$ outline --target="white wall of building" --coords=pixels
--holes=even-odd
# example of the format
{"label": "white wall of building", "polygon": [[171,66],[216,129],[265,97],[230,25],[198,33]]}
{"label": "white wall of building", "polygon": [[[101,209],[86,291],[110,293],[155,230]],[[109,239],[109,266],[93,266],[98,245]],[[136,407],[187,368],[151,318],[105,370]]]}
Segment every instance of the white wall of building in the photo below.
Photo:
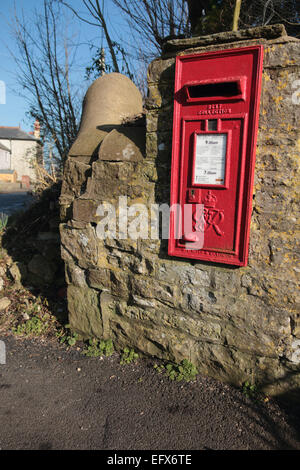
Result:
{"label": "white wall of building", "polygon": [[36,157],[37,153],[37,142],[32,140],[18,140],[0,139],[0,143],[1,143],[11,150],[11,165],[10,169],[17,171],[17,180],[21,181],[23,175],[29,176],[31,181],[36,181],[36,175],[34,167],[33,162]]}
{"label": "white wall of building", "polygon": [[10,170],[11,168],[11,159],[10,152],[6,150],[0,148],[0,170]]}

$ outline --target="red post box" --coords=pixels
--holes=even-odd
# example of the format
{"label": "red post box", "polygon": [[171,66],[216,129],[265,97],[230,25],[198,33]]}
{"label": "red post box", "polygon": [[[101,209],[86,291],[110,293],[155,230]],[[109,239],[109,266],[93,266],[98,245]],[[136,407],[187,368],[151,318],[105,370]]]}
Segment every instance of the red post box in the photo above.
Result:
{"label": "red post box", "polygon": [[[177,56],[176,62],[172,160],[171,177],[171,208],[176,207],[181,210],[171,210],[170,223],[169,255],[200,260],[243,266],[247,264],[249,237],[249,230],[252,206],[252,194],[261,84],[263,50],[262,46],[247,47],[200,54]],[[187,212],[193,214],[189,232],[178,229],[185,226],[184,219]],[[196,207],[201,207],[202,211],[196,211]]]}

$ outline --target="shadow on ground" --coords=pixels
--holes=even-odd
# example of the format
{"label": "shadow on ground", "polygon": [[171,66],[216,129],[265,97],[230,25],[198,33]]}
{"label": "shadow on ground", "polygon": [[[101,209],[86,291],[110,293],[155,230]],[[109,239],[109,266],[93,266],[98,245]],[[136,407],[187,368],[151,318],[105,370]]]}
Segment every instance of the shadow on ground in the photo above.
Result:
{"label": "shadow on ground", "polygon": [[43,343],[39,340],[23,340],[2,336],[7,348],[7,364],[0,366],[0,384],[2,399],[0,405],[1,424],[0,433],[0,449],[107,449],[193,450],[285,450],[300,449],[299,435],[281,408],[273,401],[255,403],[238,390],[207,377],[199,376],[195,382],[175,382],[154,370],[152,361],[144,359],[135,364],[121,366],[118,354],[105,359],[84,357],[76,348],[67,349],[51,341]]}

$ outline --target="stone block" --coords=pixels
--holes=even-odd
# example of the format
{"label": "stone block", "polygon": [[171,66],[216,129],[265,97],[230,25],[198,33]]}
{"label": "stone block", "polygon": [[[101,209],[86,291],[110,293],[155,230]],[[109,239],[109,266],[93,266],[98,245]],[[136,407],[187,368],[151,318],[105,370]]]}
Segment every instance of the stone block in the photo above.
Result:
{"label": "stone block", "polygon": [[86,282],[86,278],[84,270],[74,264],[70,263],[69,262],[66,266],[66,279],[69,284],[73,284],[73,286],[78,287],[85,287],[87,286]]}
{"label": "stone block", "polygon": [[65,165],[60,201],[63,205],[65,198],[69,196],[69,200],[75,197],[79,197],[81,195],[86,184],[86,180],[91,169],[90,165],[83,163],[72,158],[68,158]]}
{"label": "stone block", "polygon": [[110,274],[108,269],[100,268],[96,269],[89,269],[87,272],[87,281],[90,287],[93,288],[101,290],[106,290],[109,288],[110,282]]}
{"label": "stone block", "polygon": [[103,323],[100,308],[99,293],[96,291],[87,287],[81,287],[70,285],[69,284],[67,292],[69,316],[69,323],[72,330],[80,334],[84,338],[90,338],[94,337],[98,338],[102,338],[103,334]]}
{"label": "stone block", "polygon": [[80,229],[75,229],[69,224],[61,224],[60,226],[61,242],[62,256],[65,262],[76,260],[78,265],[83,268],[92,267],[98,264],[98,246],[95,231],[90,225]]}
{"label": "stone block", "polygon": [[133,295],[144,298],[155,299],[160,302],[172,305],[174,304],[175,288],[167,284],[163,284],[159,282],[152,279],[145,278],[139,277],[131,277],[131,291]]}
{"label": "stone block", "polygon": [[135,162],[142,161],[145,149],[145,128],[127,127],[120,127],[120,128],[112,130],[104,139],[100,146],[98,156],[99,160]]}
{"label": "stone block", "polygon": [[85,222],[89,223],[90,222],[95,222],[99,220],[99,218],[96,214],[97,209],[98,205],[95,201],[87,199],[79,198],[74,200],[72,208],[73,212],[73,220],[76,220]]}

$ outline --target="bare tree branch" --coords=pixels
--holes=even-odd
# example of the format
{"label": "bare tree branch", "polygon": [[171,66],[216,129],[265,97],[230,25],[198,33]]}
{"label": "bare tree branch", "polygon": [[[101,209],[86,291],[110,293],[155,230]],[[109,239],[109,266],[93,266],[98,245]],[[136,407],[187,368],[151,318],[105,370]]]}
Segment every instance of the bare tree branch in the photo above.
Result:
{"label": "bare tree branch", "polygon": [[22,12],[19,16],[15,13],[13,21],[13,33],[18,49],[18,55],[13,55],[18,67],[18,82],[26,93],[25,97],[29,104],[29,114],[39,120],[46,140],[54,142],[58,153],[62,162],[66,157],[69,149],[77,135],[81,100],[77,96],[77,91],[70,85],[70,71],[69,52],[66,40],[59,29],[59,18],[58,5],[52,0],[43,0],[43,8],[35,12],[34,20],[30,24],[26,23]]}
{"label": "bare tree branch", "polygon": [[130,26],[135,31],[145,46],[145,52],[150,45],[154,51],[147,55],[151,56],[161,52],[163,43],[167,37],[186,36],[190,36],[190,27],[188,21],[188,14],[186,0],[112,0],[115,4],[124,14],[127,19]]}
{"label": "bare tree branch", "polygon": [[109,50],[113,65],[113,71],[119,72],[119,67],[118,62],[115,51],[114,42],[111,37],[108,29],[106,21],[98,0],[82,0],[84,5],[94,20],[96,20],[96,23],[90,21],[78,14],[76,10],[66,1],[62,0],[59,0],[61,4],[65,5],[68,8],[82,21],[91,25],[99,27],[103,30],[105,37]]}

